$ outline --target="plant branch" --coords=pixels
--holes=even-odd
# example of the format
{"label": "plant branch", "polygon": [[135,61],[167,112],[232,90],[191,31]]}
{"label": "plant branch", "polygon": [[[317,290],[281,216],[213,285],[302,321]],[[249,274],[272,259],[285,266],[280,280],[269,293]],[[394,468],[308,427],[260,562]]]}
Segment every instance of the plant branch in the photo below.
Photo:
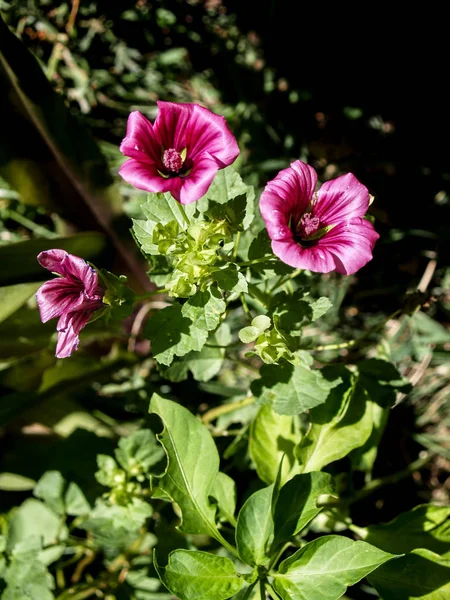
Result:
{"label": "plant branch", "polygon": [[209,410],[202,416],[201,420],[204,424],[208,424],[216,419],[220,416],[234,411],[249,405],[253,404],[256,400],[253,396],[249,396],[240,401],[226,404],[219,406]]}

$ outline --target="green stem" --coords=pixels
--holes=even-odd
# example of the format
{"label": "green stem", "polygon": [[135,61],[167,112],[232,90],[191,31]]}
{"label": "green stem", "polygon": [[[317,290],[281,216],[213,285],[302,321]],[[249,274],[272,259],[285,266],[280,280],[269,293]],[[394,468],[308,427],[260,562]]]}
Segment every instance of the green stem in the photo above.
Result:
{"label": "green stem", "polygon": [[0,215],[3,220],[9,219],[13,220],[23,226],[34,233],[40,236],[44,237],[48,239],[52,239],[58,237],[58,235],[35,223],[14,210],[8,208],[1,210]]}
{"label": "green stem", "polygon": [[302,273],[303,269],[296,269],[290,274],[286,276],[281,276],[273,287],[270,291],[269,293],[271,294],[277,289],[288,282],[295,278],[300,274]]}
{"label": "green stem", "polygon": [[241,293],[240,296],[243,308],[246,315],[251,322],[252,320],[252,316],[246,300],[245,295],[244,293]]}
{"label": "green stem", "polygon": [[237,257],[238,253],[239,245],[241,236],[241,232],[239,230],[238,233],[236,235],[234,247],[233,252],[233,260],[235,261]]}
{"label": "green stem", "polygon": [[251,260],[242,262],[236,262],[237,266],[242,267],[252,266],[252,265],[261,263],[266,262],[273,261],[273,263],[276,259],[271,255],[267,256],[266,256]]}
{"label": "green stem", "polygon": [[265,583],[265,579],[259,579],[260,593],[261,600],[265,600],[266,596]]}
{"label": "green stem", "polygon": [[226,404],[216,407],[204,413],[201,419],[204,424],[207,424],[213,421],[220,416],[234,411],[249,405],[253,404],[256,400],[253,396],[249,396],[240,401]]}
{"label": "green stem", "polygon": [[268,568],[269,572],[275,566],[283,554],[289,547],[293,546],[294,545],[290,542],[286,542],[281,548],[271,561]]}
{"label": "green stem", "polygon": [[180,203],[177,204],[180,212],[184,220],[188,226],[190,225],[190,221],[187,216],[183,205]]}
{"label": "green stem", "polygon": [[243,600],[248,600],[252,592],[258,581],[258,580],[253,583],[249,585],[242,599]]}
{"label": "green stem", "polygon": [[314,351],[335,350],[344,348],[348,348],[360,345],[364,341],[371,335],[379,331],[384,328],[387,322],[401,315],[402,311],[398,309],[377,325],[367,330],[363,335],[356,339],[350,340],[346,342],[318,346],[309,350]]}
{"label": "green stem", "polygon": [[260,290],[256,285],[250,284],[248,287],[248,294],[253,298],[260,303],[263,308],[266,309],[268,308],[268,299],[265,293]]}
{"label": "green stem", "polygon": [[280,597],[277,593],[273,587],[273,585],[269,582],[267,582],[270,588],[271,592],[271,594],[275,600],[279,600]]}

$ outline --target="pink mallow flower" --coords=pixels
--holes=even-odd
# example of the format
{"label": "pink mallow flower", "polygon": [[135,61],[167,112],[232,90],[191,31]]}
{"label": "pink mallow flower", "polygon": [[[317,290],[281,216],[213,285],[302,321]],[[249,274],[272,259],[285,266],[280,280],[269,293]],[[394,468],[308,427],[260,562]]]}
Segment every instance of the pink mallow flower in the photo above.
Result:
{"label": "pink mallow flower", "polygon": [[268,183],[260,198],[260,209],[272,242],[272,250],[283,262],[293,267],[325,273],[335,270],[342,274],[353,274],[371,260],[373,247],[379,236],[370,222],[363,218],[368,209],[370,201],[368,190],[350,173],[324,183],[316,193],[317,174],[314,169],[298,159]]}
{"label": "pink mallow flower", "polygon": [[60,276],[43,284],[37,292],[36,296],[41,318],[44,323],[53,318],[60,317],[57,324],[58,338],[56,353],[56,358],[65,358],[78,348],[79,338],[79,333],[86,324],[93,313],[103,306],[104,289],[98,284],[98,272],[83,259],[68,253],[61,249],[53,249],[39,253],[37,260],[43,267]]}
{"label": "pink mallow flower", "polygon": [[224,118],[197,104],[180,104],[159,101],[158,105],[159,111],[154,124],[137,111],[131,113],[128,120],[126,136],[120,146],[121,153],[130,158],[119,168],[119,173],[127,182],[140,189],[150,192],[170,192],[173,197],[182,204],[189,204],[199,199],[205,194],[212,182],[217,171],[233,163],[239,153],[238,145]]}

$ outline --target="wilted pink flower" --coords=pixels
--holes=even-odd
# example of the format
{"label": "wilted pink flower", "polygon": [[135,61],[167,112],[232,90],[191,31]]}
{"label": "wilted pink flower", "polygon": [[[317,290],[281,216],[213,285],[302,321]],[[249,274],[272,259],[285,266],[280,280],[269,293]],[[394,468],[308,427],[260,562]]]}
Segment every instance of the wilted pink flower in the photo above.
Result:
{"label": "wilted pink flower", "polygon": [[121,152],[130,159],[121,166],[119,173],[129,183],[137,188],[151,192],[170,192],[174,198],[183,204],[189,204],[199,199],[205,194],[212,182],[217,171],[233,163],[239,153],[238,145],[224,118],[197,104],[180,104],[159,101],[158,105],[159,111],[154,124],[137,111],[131,113],[128,120],[127,133],[120,147]]}
{"label": "wilted pink flower", "polygon": [[260,209],[272,242],[272,250],[281,260],[292,267],[325,273],[335,270],[343,274],[353,274],[371,260],[373,247],[379,236],[369,221],[363,218],[369,207],[369,194],[367,188],[363,185],[350,173],[324,183],[316,194],[317,174],[313,168],[299,160],[292,163],[290,167],[281,171],[266,187],[261,196]]}
{"label": "wilted pink flower", "polygon": [[43,284],[36,294],[37,301],[42,322],[46,322],[52,318],[59,317],[57,325],[58,337],[56,352],[56,358],[64,358],[70,356],[72,352],[78,348],[79,338],[79,333],[86,324],[93,313],[103,306],[102,299],[105,291],[98,283],[98,272],[84,260],[61,249],[53,249],[39,253],[37,258],[41,266],[61,276]]}

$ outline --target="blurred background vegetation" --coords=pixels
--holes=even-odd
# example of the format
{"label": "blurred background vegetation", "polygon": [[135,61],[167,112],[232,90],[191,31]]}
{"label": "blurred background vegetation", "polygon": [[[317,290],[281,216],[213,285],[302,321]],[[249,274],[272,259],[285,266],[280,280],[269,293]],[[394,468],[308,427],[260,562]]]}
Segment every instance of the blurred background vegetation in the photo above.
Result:
{"label": "blurred background vegetation", "polygon": [[[314,165],[323,181],[352,171],[376,199],[371,208],[380,237],[373,261],[354,277],[344,279],[331,275],[314,279],[314,286],[335,299],[341,328],[336,332],[337,312],[322,324],[322,340],[348,340],[404,306],[406,296],[420,286],[423,311],[413,316],[388,320],[382,347],[417,387],[393,409],[374,471],[377,477],[401,470],[413,462],[425,447],[435,455],[424,470],[354,506],[356,521],[386,520],[424,500],[448,502],[450,495],[450,265],[450,201],[449,122],[447,100],[443,92],[444,37],[438,15],[396,14],[372,6],[369,25],[360,14],[285,0],[162,0],[112,1],[0,0],[0,12],[10,29],[36,57],[63,107],[44,98],[45,87],[17,48],[8,56],[5,31],[0,31],[0,45],[9,65],[16,61],[29,83],[27,93],[41,106],[40,118],[59,145],[91,184],[71,186],[72,167],[42,152],[45,127],[36,127],[37,120],[11,109],[9,93],[2,93],[2,124],[0,131],[0,253],[2,283],[14,283],[14,264],[23,269],[27,260],[8,250],[12,243],[30,240],[36,249],[54,246],[57,237],[86,231],[92,260],[112,269],[128,235],[129,217],[138,215],[145,195],[120,181],[116,172],[123,159],[118,149],[130,110],[139,110],[151,119],[156,115],[156,101],[197,102],[226,117],[242,149],[239,166],[243,177],[258,188],[298,157]],[[44,326],[23,308],[0,326],[0,383],[6,399],[3,403],[3,470],[37,479],[44,469],[57,468],[89,489],[85,479],[92,476],[94,456],[145,414],[153,385],[161,386],[161,378],[149,365],[144,348],[138,361],[122,355],[93,325],[90,352],[109,359],[93,373],[89,357],[80,352],[76,360],[57,367],[47,341],[54,325]],[[216,389],[190,381],[182,384],[184,393],[209,405]],[[3,511],[21,500],[26,493],[6,484],[0,501]],[[123,270],[140,282],[138,258],[131,255]],[[86,464],[82,468],[68,461],[68,455],[82,446]],[[236,386],[243,375],[232,371],[221,389]],[[29,333],[34,326],[33,346],[22,344],[24,322]],[[37,282],[42,275],[37,266],[26,281]],[[102,201],[91,190],[108,190]],[[199,403],[188,399],[195,412]],[[178,384],[170,384],[176,397]],[[97,152],[96,142],[107,162]]]}

